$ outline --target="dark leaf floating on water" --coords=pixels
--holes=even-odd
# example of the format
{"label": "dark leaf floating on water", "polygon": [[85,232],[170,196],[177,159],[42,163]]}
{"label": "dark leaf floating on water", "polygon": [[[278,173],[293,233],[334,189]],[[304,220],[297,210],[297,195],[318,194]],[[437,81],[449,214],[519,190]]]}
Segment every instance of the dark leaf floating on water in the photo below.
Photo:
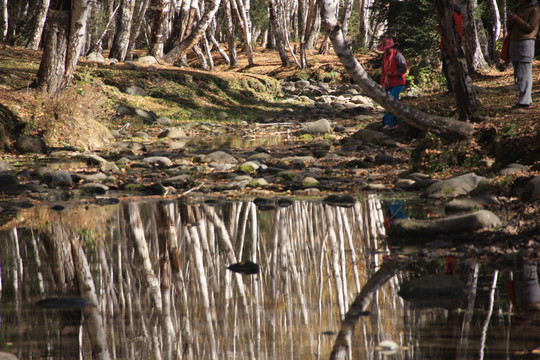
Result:
{"label": "dark leaf floating on water", "polygon": [[248,275],[258,274],[260,270],[260,266],[257,264],[251,261],[243,261],[245,262],[236,263],[231,265],[226,268],[231,271]]}
{"label": "dark leaf floating on water", "polygon": [[84,298],[75,298],[68,297],[70,298],[47,298],[39,301],[35,304],[43,308],[54,309],[82,308],[89,304],[89,300]]}

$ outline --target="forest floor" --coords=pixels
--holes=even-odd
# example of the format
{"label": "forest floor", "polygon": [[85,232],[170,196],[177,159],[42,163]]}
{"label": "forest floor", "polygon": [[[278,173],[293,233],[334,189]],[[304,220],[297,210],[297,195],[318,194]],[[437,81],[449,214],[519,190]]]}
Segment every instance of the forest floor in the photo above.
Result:
{"label": "forest floor", "polygon": [[[155,70],[134,72],[125,64],[99,65],[82,60],[73,84],[68,91],[56,98],[50,98],[31,89],[30,84],[35,79],[41,54],[19,48],[5,47],[0,50],[0,103],[25,124],[24,133],[42,136],[50,147],[73,145],[92,150],[103,145],[99,135],[104,127],[115,130],[124,124],[115,114],[119,102],[153,111],[162,116],[168,116],[177,124],[187,124],[192,121],[215,121],[217,111],[226,111],[230,116],[223,123],[241,133],[246,124],[256,122],[274,111],[287,108],[276,80],[286,79],[291,80],[309,79],[348,83],[350,80],[335,54],[321,55],[313,53],[308,56],[309,69],[299,69],[294,65],[283,68],[276,51],[260,50],[255,52],[255,66],[248,66],[245,57],[240,56],[240,65],[232,70],[216,58],[216,71],[208,72],[194,68],[157,65]],[[381,166],[374,170],[388,184],[393,184],[396,178],[407,172],[421,171],[435,178],[444,179],[470,172],[476,172],[491,179],[484,191],[505,200],[493,209],[506,215],[504,228],[488,237],[477,236],[486,243],[490,241],[506,242],[506,247],[526,246],[540,257],[540,199],[529,202],[520,201],[518,190],[533,177],[540,175],[540,61],[535,60],[533,66],[534,82],[532,107],[525,110],[512,109],[517,97],[511,68],[489,70],[473,76],[473,83],[486,91],[479,92],[482,107],[473,138],[458,142],[447,142],[405,127],[391,135],[411,151],[401,167]],[[456,101],[450,96],[443,96],[446,89],[436,84],[443,78],[438,68],[427,76],[435,79],[430,88],[415,89],[416,96],[404,96],[401,100],[428,113],[449,117],[457,117]],[[376,53],[367,53],[357,57],[368,73],[375,78],[378,74]],[[499,170],[509,163],[518,163],[527,166],[528,171],[508,176],[499,175]],[[143,98],[125,95],[120,89],[134,84],[145,88],[151,96]],[[160,130],[158,126],[149,126],[141,122],[131,122],[132,129],[156,133]],[[355,128],[367,125],[350,119],[333,119],[334,124]],[[305,142],[299,141],[279,144],[279,151],[285,153]],[[257,127],[261,137],[273,135],[274,127]],[[14,137],[9,135],[9,127],[3,140],[8,150]],[[345,182],[343,192],[362,192]],[[1,156],[12,161],[17,154],[9,154],[9,150]],[[484,164],[489,158],[494,164],[487,168]],[[414,60],[409,60],[409,65],[414,67]]]}

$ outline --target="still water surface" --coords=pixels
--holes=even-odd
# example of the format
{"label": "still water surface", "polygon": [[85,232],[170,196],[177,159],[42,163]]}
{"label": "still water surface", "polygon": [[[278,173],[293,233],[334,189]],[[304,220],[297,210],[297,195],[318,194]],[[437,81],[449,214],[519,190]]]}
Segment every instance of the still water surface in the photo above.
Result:
{"label": "still water surface", "polygon": [[[337,207],[319,202],[297,201],[286,207],[266,207],[264,212],[251,201],[187,205],[178,201],[138,201],[104,206],[77,204],[60,211],[42,207],[22,208],[0,228],[0,351],[10,352],[23,359],[329,359],[343,318],[361,289],[390,255],[384,227],[385,204],[372,196],[358,201],[351,207]],[[421,308],[401,298],[398,294],[402,281],[427,274],[448,272],[448,257],[419,258],[379,288],[366,311],[357,323],[348,353],[349,359],[504,359],[540,356],[540,330],[537,312],[519,313],[512,306],[505,288],[512,273],[456,259],[470,290],[468,299],[457,309]],[[86,298],[89,304],[82,308],[45,308],[35,305],[39,300],[54,298]],[[248,259],[260,265],[260,273],[253,275],[241,275],[226,269],[228,265]],[[377,344],[389,339],[400,346],[388,356]]]}

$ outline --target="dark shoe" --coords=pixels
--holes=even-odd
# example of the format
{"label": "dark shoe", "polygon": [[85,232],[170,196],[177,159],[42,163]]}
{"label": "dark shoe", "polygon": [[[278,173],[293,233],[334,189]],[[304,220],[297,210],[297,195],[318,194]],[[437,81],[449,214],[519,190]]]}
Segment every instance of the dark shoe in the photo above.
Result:
{"label": "dark shoe", "polygon": [[518,103],[513,106],[512,105],[512,109],[526,109],[531,107],[531,104],[522,104]]}

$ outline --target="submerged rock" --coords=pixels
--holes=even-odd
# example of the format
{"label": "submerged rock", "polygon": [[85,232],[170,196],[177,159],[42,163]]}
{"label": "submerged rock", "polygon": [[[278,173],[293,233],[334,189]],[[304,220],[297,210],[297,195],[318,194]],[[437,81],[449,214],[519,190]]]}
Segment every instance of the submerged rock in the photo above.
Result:
{"label": "submerged rock", "polygon": [[501,225],[501,221],[498,216],[491,212],[486,210],[481,210],[477,212],[450,216],[444,218],[431,220],[396,219],[389,228],[388,235],[394,237],[432,237],[445,234],[456,234],[475,231]]}
{"label": "submerged rock", "polygon": [[467,296],[467,285],[453,276],[431,274],[410,281],[406,281],[402,284],[398,293],[402,298],[415,304],[421,307],[438,308],[457,308]]}

